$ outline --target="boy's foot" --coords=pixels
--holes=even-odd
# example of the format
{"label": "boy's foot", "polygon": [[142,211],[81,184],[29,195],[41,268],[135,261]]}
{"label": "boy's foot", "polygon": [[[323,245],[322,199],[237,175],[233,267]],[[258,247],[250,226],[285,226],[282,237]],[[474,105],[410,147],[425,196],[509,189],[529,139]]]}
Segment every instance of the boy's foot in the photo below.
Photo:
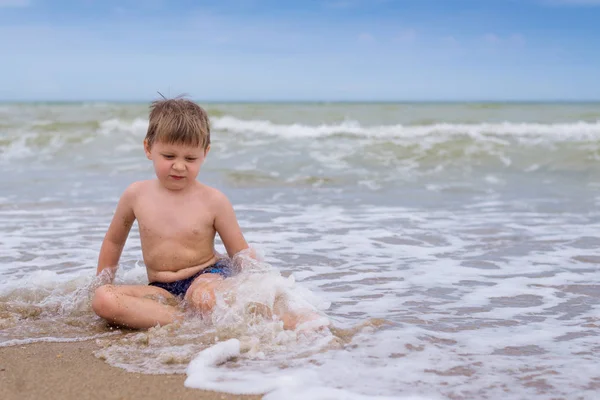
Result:
{"label": "boy's foot", "polygon": [[284,324],[284,329],[289,330],[294,330],[299,333],[302,332],[308,333],[323,330],[330,325],[330,321],[325,317],[312,311],[306,310],[303,312],[288,312],[280,317]]}
{"label": "boy's foot", "polygon": [[266,305],[261,303],[255,302],[251,302],[246,305],[245,309],[247,314],[252,316],[261,318],[269,320],[272,319],[273,315],[272,310]]}
{"label": "boy's foot", "polygon": [[330,325],[330,321],[325,317],[321,316],[317,316],[317,318],[311,319],[300,323],[296,326],[296,330],[298,333],[319,332],[325,331]]}

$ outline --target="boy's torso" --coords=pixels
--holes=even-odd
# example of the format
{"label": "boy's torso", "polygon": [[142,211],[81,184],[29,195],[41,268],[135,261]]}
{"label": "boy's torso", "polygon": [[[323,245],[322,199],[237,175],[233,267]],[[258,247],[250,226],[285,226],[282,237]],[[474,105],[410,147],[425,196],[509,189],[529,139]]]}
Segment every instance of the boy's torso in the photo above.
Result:
{"label": "boy's torso", "polygon": [[149,281],[170,282],[186,278],[215,263],[217,259],[214,247],[215,230],[214,225],[214,215],[211,198],[212,189],[199,183],[185,192],[172,192],[160,187],[156,181],[144,181],[133,206],[135,216],[138,221],[143,257],[147,270]]}

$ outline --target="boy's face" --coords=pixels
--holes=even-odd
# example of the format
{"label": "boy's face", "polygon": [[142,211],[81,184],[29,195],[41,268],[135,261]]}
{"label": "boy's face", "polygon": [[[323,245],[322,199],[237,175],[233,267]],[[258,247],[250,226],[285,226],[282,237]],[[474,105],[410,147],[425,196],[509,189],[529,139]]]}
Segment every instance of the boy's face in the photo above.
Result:
{"label": "boy's face", "polygon": [[202,165],[210,148],[204,149],[200,146],[195,147],[187,145],[177,144],[170,144],[159,142],[154,142],[150,148],[145,140],[144,143],[144,148],[148,159],[152,160],[157,178],[164,187],[170,190],[182,190],[194,183]]}

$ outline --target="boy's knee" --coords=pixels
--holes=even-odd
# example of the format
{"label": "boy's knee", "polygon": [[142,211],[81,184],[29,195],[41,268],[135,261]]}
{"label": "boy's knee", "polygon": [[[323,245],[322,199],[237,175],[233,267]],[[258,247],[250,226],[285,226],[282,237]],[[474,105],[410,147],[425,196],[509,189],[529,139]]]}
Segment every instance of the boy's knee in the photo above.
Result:
{"label": "boy's knee", "polygon": [[195,308],[196,308],[203,312],[208,312],[212,310],[216,304],[216,300],[213,288],[209,285],[202,285],[194,290],[191,295],[191,301]]}
{"label": "boy's knee", "polygon": [[215,274],[207,274],[195,280],[186,295],[186,300],[196,309],[204,313],[212,311],[216,304],[215,288],[223,281],[223,277]]}
{"label": "boy's knee", "polygon": [[96,289],[92,301],[92,308],[95,313],[99,316],[106,319],[110,319],[110,318],[114,312],[114,310],[116,303],[116,294],[113,285],[103,285]]}

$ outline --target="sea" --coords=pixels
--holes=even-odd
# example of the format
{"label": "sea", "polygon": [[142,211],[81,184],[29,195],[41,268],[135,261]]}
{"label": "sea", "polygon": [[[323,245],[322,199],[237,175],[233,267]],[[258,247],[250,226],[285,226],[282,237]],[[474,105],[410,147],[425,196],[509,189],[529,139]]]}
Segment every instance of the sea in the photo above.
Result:
{"label": "sea", "polygon": [[[116,367],[146,374],[185,374],[187,387],[233,393],[262,393],[272,399],[598,399],[600,389],[600,103],[204,103],[212,124],[212,147],[198,179],[225,192],[233,204],[245,237],[262,259],[236,279],[239,291],[233,303],[220,294],[212,317],[189,313],[186,322],[136,331],[109,326],[93,313],[89,300],[100,283],[95,276],[99,249],[120,195],[132,181],[154,178],[152,166],[141,147],[148,124],[148,103],[85,102],[73,103],[0,103],[0,346],[20,346],[37,342],[96,341],[95,356]],[[269,312],[256,312],[282,293],[303,307],[311,307],[331,322],[328,328],[288,331]],[[118,284],[147,284],[136,223],[128,239],[116,278]]]}

